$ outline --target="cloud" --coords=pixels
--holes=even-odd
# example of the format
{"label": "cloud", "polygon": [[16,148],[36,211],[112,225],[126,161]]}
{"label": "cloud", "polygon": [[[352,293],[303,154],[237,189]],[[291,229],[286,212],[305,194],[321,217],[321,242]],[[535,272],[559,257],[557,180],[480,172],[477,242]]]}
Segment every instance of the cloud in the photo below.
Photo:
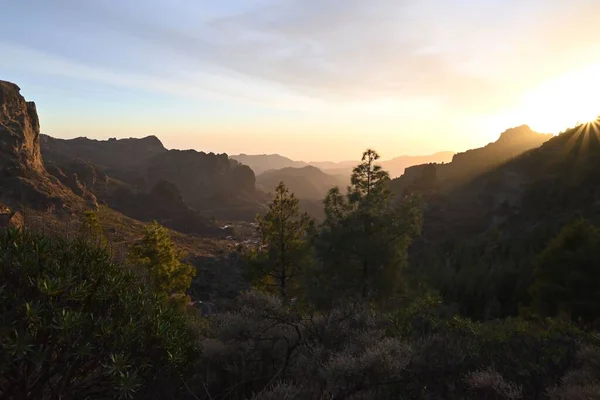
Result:
{"label": "cloud", "polygon": [[[266,85],[260,85],[248,79],[238,79],[224,75],[199,71],[190,74],[184,79],[174,79],[136,73],[132,73],[89,65],[33,49],[14,45],[0,41],[0,53],[4,55],[0,60],[0,66],[7,69],[11,68],[16,71],[63,77],[71,79],[88,81],[105,84],[117,87],[127,87],[149,92],[168,94],[200,101],[230,101],[234,98],[237,103],[256,106],[267,106],[271,108],[290,109],[305,107],[309,99]],[[28,60],[27,64],[22,62]]]}
{"label": "cloud", "polygon": [[[315,96],[366,100],[387,97],[434,97],[452,107],[470,107],[474,111],[493,110],[512,103],[526,84],[535,84],[566,67],[560,59],[570,57],[578,47],[587,47],[599,30],[588,17],[600,8],[587,0],[569,2],[553,0],[545,1],[459,1],[451,2],[427,0],[416,2],[404,0],[283,0],[262,5],[243,13],[214,20],[210,24],[217,32],[220,63],[244,73],[292,87],[296,90]],[[581,25],[582,19],[591,23]],[[555,29],[558,23],[563,29]]]}
{"label": "cloud", "polygon": [[[34,6],[33,11],[53,16],[53,29],[63,29],[66,40],[64,51],[71,52],[71,63],[78,66],[91,65],[102,73],[88,71],[83,75],[170,92],[198,95],[198,91],[229,97],[296,107],[320,106],[325,102],[349,103],[393,99],[437,100],[452,109],[468,109],[473,112],[490,112],[513,103],[525,87],[537,84],[580,63],[600,31],[593,18],[600,10],[599,2],[592,0],[456,0],[451,2],[438,0],[235,0],[230,7],[188,0],[148,0],[142,8],[132,3],[109,0],[102,2],[83,2],[72,0],[58,0],[47,6],[31,0],[21,0]],[[95,47],[105,51],[94,53]]]}

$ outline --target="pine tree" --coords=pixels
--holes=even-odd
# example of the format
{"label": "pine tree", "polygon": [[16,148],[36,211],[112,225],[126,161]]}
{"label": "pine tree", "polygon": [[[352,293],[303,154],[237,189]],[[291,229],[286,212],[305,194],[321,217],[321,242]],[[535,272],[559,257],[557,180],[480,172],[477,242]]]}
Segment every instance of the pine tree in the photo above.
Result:
{"label": "pine tree", "polygon": [[580,219],[569,224],[552,240],[538,257],[534,274],[534,282],[530,291],[532,295],[534,308],[544,316],[561,316],[584,320],[589,322],[597,319],[600,312],[600,229],[585,219]]}
{"label": "pine tree", "polygon": [[92,211],[85,211],[79,230],[79,234],[81,239],[89,243],[91,243],[101,247],[105,247],[107,245],[107,241],[102,228],[99,222],[98,217],[96,213]]}
{"label": "pine tree", "polygon": [[345,196],[336,188],[330,190],[324,202],[326,218],[320,230],[318,245],[318,252],[322,261],[324,279],[331,288],[319,291],[323,294],[341,296],[358,296],[363,300],[378,300],[391,295],[399,289],[401,283],[399,274],[406,257],[407,247],[420,228],[420,209],[415,198],[409,197],[405,199],[398,205],[394,203],[392,193],[388,190],[389,174],[375,163],[380,157],[375,151],[369,149],[363,154],[362,161],[353,171],[350,188]]}
{"label": "pine tree", "polygon": [[253,256],[250,264],[249,273],[255,285],[269,292],[277,292],[281,298],[285,299],[298,288],[299,279],[303,276],[305,263],[309,253],[309,246],[307,241],[308,233],[314,223],[306,213],[300,213],[298,199],[290,192],[282,181],[276,188],[274,198],[269,207],[269,211],[262,217],[257,217],[258,229],[261,239],[261,246]]}
{"label": "pine tree", "polygon": [[192,280],[196,272],[193,267],[180,261],[181,257],[181,253],[176,249],[169,236],[168,230],[156,222],[152,222],[146,229],[145,235],[139,242],[132,246],[129,255],[129,261],[135,266],[139,266],[146,277],[147,277],[154,290],[163,295],[182,300],[186,299],[185,292],[190,286]]}

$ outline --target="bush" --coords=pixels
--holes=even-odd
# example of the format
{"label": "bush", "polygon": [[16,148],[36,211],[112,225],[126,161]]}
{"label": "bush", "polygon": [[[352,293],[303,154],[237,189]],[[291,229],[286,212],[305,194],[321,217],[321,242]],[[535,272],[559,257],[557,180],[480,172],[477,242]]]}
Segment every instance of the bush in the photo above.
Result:
{"label": "bush", "polygon": [[195,391],[202,398],[206,392],[214,398],[246,399],[251,397],[288,396],[295,399],[386,399],[395,398],[460,400],[467,399],[542,399],[564,378],[563,386],[553,389],[555,394],[578,390],[588,393],[595,387],[587,382],[600,376],[596,347],[590,347],[597,339],[564,322],[548,320],[532,321],[513,319],[477,323],[457,316],[452,317],[435,296],[417,299],[398,311],[387,315],[357,304],[350,304],[322,313],[302,313],[273,296],[250,291],[241,296],[230,312],[211,317],[211,327],[203,344],[203,355],[197,375]]}
{"label": "bush", "polygon": [[188,329],[186,318],[163,301],[157,295],[138,285],[133,274],[121,266],[113,264],[105,250],[96,248],[81,240],[70,242],[59,239],[51,239],[25,231],[9,230],[0,232],[0,392],[4,398],[33,398],[37,399],[64,398],[96,399],[117,398],[168,398],[167,394],[175,394],[181,385],[181,375],[187,368],[194,353],[194,340]]}

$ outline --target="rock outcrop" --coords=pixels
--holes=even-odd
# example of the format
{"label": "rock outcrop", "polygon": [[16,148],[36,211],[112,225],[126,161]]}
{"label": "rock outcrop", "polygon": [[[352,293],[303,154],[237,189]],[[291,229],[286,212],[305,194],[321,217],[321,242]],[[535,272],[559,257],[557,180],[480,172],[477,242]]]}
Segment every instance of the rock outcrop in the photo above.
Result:
{"label": "rock outcrop", "polygon": [[40,149],[40,128],[35,103],[26,101],[20,93],[20,88],[15,84],[0,80],[0,175],[17,175],[26,176],[32,172],[43,173],[44,169]]}
{"label": "rock outcrop", "polygon": [[22,229],[25,225],[23,216],[19,211],[14,212],[8,209],[0,209],[0,228],[13,228]]}
{"label": "rock outcrop", "polygon": [[96,140],[81,137],[73,139],[58,139],[45,135],[41,135],[41,144],[43,156],[46,160],[55,162],[66,159],[77,158],[91,163],[104,170],[126,170],[146,165],[155,156],[168,151],[156,136],[150,136],[143,138]]}
{"label": "rock outcrop", "polygon": [[66,187],[47,173],[43,163],[40,146],[40,125],[34,102],[25,101],[18,86],[10,82],[0,81],[0,200],[10,205],[30,207],[47,210],[61,209],[65,206],[69,208],[76,206],[78,201]]}
{"label": "rock outcrop", "polygon": [[[116,209],[137,212],[130,204],[138,201],[142,195],[155,196],[151,192],[163,182],[171,182],[180,193],[188,207],[208,215],[226,219],[241,218],[253,220],[260,209],[256,204],[264,199],[257,199],[255,174],[249,167],[229,158],[227,154],[219,154],[200,152],[193,150],[167,150],[155,136],[138,139],[94,140],[83,138],[64,140],[42,135],[42,153],[48,169],[52,169],[50,163],[56,164],[63,172],[71,171],[70,165],[75,158],[94,165],[96,169],[109,176],[109,185],[114,189],[107,195],[100,195],[96,189],[92,190],[98,199]],[[82,191],[67,173],[69,182],[64,183],[78,191]],[[173,203],[171,211],[181,207]],[[78,173],[80,183],[83,177]],[[61,181],[66,178],[57,176]],[[127,214],[135,218],[134,214]]]}

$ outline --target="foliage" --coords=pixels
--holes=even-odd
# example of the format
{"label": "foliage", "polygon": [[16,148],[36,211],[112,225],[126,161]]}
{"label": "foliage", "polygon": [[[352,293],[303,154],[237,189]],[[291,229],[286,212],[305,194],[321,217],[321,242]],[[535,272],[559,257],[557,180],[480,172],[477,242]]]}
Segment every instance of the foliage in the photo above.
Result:
{"label": "foliage", "polygon": [[348,304],[323,312],[302,312],[277,298],[263,293],[249,292],[239,297],[235,305],[227,312],[210,318],[211,329],[202,343],[204,357],[199,365],[192,390],[201,398],[225,398],[229,399],[268,398],[279,395],[295,399],[378,399],[401,398],[426,399],[542,399],[563,378],[573,376],[573,382],[584,382],[585,377],[600,373],[594,357],[589,356],[588,364],[580,365],[581,353],[599,344],[599,339],[563,322],[549,320],[529,321],[518,319],[480,323],[471,321],[452,314],[433,295],[418,299],[395,312],[384,314],[359,304]]}
{"label": "foliage", "polygon": [[271,293],[277,292],[281,298],[285,299],[298,292],[300,282],[305,272],[306,266],[310,253],[308,242],[308,235],[313,225],[312,219],[305,213],[299,213],[299,200],[290,192],[282,182],[276,187],[274,200],[269,204],[269,211],[263,216],[257,217],[258,229],[261,239],[261,245],[257,251],[253,253],[248,272],[255,286]]}
{"label": "foliage", "polygon": [[564,376],[559,384],[549,390],[549,397],[554,400],[569,400],[597,398],[600,393],[600,354],[600,347],[593,345],[585,345],[579,349],[576,360],[576,368],[570,371]]}
{"label": "foliage", "polygon": [[109,253],[82,240],[72,242],[44,237],[25,231],[0,231],[0,398],[45,399],[67,398],[94,399],[119,398],[164,398],[171,393],[176,393],[181,385],[181,375],[188,367],[194,352],[194,340],[188,331],[186,319],[147,288],[138,285],[136,278],[128,269],[110,262]]}
{"label": "foliage", "polygon": [[359,296],[363,300],[383,300],[398,293],[401,286],[400,270],[405,263],[408,245],[420,229],[420,208],[416,197],[407,197],[397,206],[387,188],[389,177],[376,162],[379,157],[375,151],[369,149],[363,154],[362,163],[354,169],[350,186],[345,197],[337,187],[331,190],[324,201],[326,218],[320,229],[317,245],[317,249],[322,265],[321,271],[317,272],[318,280],[327,287],[318,289],[319,293],[342,298]]}
{"label": "foliage", "polygon": [[557,237],[552,240],[538,258],[535,273],[535,279],[532,291],[536,309],[545,316],[555,316],[561,314],[576,320],[581,319],[590,322],[600,317],[600,230],[588,221],[582,220],[577,220],[566,226]]}
{"label": "foliage", "polygon": [[98,215],[93,211],[89,210],[84,212],[83,218],[79,230],[79,235],[82,240],[88,241],[96,246],[105,247],[108,243],[101,226],[99,222]]}
{"label": "foliage", "polygon": [[129,255],[129,262],[134,266],[140,269],[153,289],[158,293],[164,296],[169,296],[177,300],[184,301],[187,299],[185,292],[190,287],[195,271],[193,267],[180,261],[181,256],[170,239],[168,230],[157,223],[153,222],[146,229],[145,235],[139,242],[132,246]]}

